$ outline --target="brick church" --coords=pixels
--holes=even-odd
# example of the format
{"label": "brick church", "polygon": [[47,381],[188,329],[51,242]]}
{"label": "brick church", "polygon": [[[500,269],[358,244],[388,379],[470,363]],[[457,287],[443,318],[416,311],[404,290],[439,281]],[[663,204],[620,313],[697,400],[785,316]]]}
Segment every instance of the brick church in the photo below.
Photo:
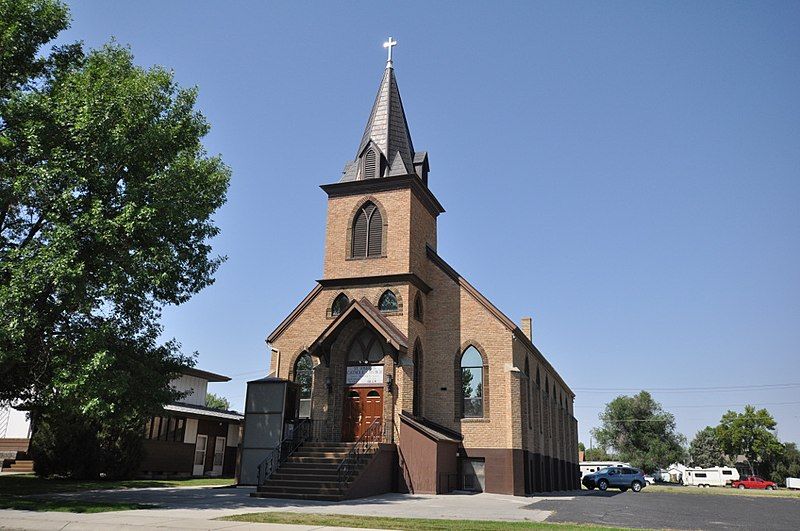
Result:
{"label": "brick church", "polygon": [[297,382],[299,415],[313,424],[313,442],[306,443],[307,460],[283,464],[272,481],[273,493],[310,493],[325,472],[306,468],[305,477],[301,465],[329,460],[331,469],[348,448],[367,437],[378,438],[385,463],[361,466],[360,494],[350,492],[349,497],[387,492],[443,493],[461,489],[520,495],[538,492],[579,488],[577,423],[573,415],[573,392],[532,342],[530,317],[514,323],[437,253],[437,218],[445,210],[429,187],[429,154],[414,149],[391,59],[392,39],[388,41],[389,59],[354,159],[346,164],[338,182],[321,186],[328,198],[323,278],[266,339],[272,350],[270,377]]}

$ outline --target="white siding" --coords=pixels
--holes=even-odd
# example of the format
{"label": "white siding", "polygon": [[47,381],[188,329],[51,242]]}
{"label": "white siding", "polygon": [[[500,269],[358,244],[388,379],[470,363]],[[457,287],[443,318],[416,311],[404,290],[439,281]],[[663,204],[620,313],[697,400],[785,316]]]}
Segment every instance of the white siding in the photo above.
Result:
{"label": "white siding", "polygon": [[6,406],[0,406],[0,438],[30,438],[30,421],[28,420],[26,412],[17,410],[7,404]]}
{"label": "white siding", "polygon": [[198,419],[187,419],[185,427],[184,438],[184,443],[195,444],[196,442],[198,427]]}
{"label": "white siding", "polygon": [[179,391],[190,391],[190,394],[179,401],[190,404],[204,406],[207,390],[208,381],[202,378],[187,375],[183,375],[171,382],[171,386]]}

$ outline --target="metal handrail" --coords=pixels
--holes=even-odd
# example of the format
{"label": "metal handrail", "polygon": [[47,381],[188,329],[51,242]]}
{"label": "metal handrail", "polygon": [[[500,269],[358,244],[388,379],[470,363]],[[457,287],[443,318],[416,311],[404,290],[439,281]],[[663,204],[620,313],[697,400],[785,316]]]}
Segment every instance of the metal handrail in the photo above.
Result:
{"label": "metal handrail", "polygon": [[363,460],[365,456],[370,455],[382,440],[382,418],[376,418],[358,439],[337,468],[337,481],[341,490],[350,480]]}
{"label": "metal handrail", "polygon": [[261,487],[286,459],[301,445],[311,436],[312,432],[310,419],[306,418],[301,420],[295,425],[291,436],[285,437],[277,447],[273,449],[261,463],[257,466],[257,487]]}

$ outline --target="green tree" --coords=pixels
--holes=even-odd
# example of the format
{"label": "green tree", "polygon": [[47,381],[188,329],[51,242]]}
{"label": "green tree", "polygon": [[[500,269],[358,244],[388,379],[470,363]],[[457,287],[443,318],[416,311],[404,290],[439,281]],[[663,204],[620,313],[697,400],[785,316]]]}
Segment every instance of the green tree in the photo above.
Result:
{"label": "green tree", "polygon": [[580,451],[584,451],[585,453],[586,449],[584,443],[580,442],[578,444],[578,450]]}
{"label": "green tree", "polygon": [[783,448],[775,458],[770,463],[770,469],[767,474],[771,480],[781,485],[785,485],[786,478],[793,477],[800,477],[800,451],[795,443],[788,442],[783,444]]}
{"label": "green tree", "polygon": [[684,436],[676,432],[674,416],[666,411],[645,390],[632,397],[619,396],[606,405],[604,412],[600,415],[601,427],[592,431],[600,447],[611,449],[618,459],[628,462],[647,471],[667,467],[670,463],[683,460],[685,453],[683,446],[685,442]]}
{"label": "green tree", "polygon": [[[193,357],[182,354],[176,341],[161,342],[160,312],[165,304],[181,304],[210,283],[222,259],[212,256],[209,240],[219,232],[211,217],[225,201],[230,172],[218,157],[207,157],[200,140],[210,130],[207,121],[195,108],[196,90],[179,88],[168,70],[160,67],[144,69],[135,65],[130,50],[113,43],[87,54],[79,44],[55,48],[42,58],[38,51],[69,24],[66,6],[55,0],[0,0],[0,400],[20,399],[31,411],[34,424],[32,451],[55,460],[71,461],[68,452],[89,456],[82,448],[52,447],[65,429],[96,434],[98,451],[112,457],[96,459],[109,464],[116,450],[134,455],[145,419],[179,396],[168,384],[184,367],[194,364]],[[100,472],[75,465],[76,475],[95,475]]]}
{"label": "green tree", "polygon": [[776,422],[766,409],[756,410],[754,406],[748,405],[741,414],[730,410],[723,415],[715,431],[720,444],[724,452],[732,457],[743,455],[747,460],[753,474],[760,463],[768,466],[770,460],[781,454],[784,449],[774,433]]}
{"label": "green tree", "polygon": [[205,406],[216,409],[226,410],[230,410],[230,404],[227,398],[217,395],[213,393],[207,393],[205,400]]}
{"label": "green tree", "polygon": [[730,463],[723,450],[717,437],[716,429],[712,427],[708,426],[696,434],[689,447],[689,454],[692,464],[697,467],[705,468],[729,465]]}
{"label": "green tree", "polygon": [[585,450],[585,461],[609,461],[614,460],[614,457],[607,452],[605,448],[593,447]]}

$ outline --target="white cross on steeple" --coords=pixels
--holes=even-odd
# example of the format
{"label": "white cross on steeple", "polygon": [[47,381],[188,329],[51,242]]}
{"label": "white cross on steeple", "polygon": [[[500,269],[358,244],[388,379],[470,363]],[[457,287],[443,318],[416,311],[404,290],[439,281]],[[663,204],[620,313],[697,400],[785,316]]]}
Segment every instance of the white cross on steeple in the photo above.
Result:
{"label": "white cross on steeple", "polygon": [[397,41],[396,41],[390,36],[387,41],[383,43],[383,47],[388,49],[387,67],[392,67],[393,63],[392,62],[392,48],[397,45]]}

